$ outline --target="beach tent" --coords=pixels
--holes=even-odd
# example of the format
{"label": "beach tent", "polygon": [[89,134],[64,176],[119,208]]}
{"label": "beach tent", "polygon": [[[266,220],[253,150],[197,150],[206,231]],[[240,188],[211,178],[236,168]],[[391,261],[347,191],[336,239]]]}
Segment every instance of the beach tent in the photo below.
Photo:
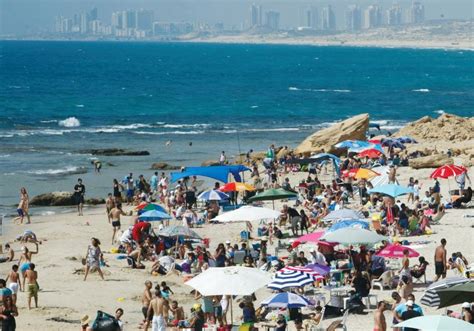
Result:
{"label": "beach tent", "polygon": [[238,209],[221,214],[214,218],[213,221],[226,222],[224,223],[231,222],[256,221],[267,220],[271,220],[280,217],[281,213],[272,209],[261,207],[247,206],[243,206]]}
{"label": "beach tent", "polygon": [[199,176],[208,177],[222,182],[227,183],[229,179],[229,175],[231,174],[236,182],[241,182],[242,180],[240,173],[246,171],[250,171],[250,169],[242,165],[227,165],[223,166],[219,166],[197,167],[187,167],[181,172],[171,172],[171,181],[174,182],[186,177]]}

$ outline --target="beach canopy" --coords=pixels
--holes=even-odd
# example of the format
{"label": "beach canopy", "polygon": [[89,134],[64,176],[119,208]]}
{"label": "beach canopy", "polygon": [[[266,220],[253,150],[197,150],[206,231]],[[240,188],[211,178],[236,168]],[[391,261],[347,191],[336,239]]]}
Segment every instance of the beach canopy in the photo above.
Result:
{"label": "beach canopy", "polygon": [[261,306],[266,306],[272,308],[300,308],[312,305],[310,301],[306,298],[302,296],[289,292],[284,292],[282,293],[278,293],[271,296],[261,302]]}
{"label": "beach canopy", "polygon": [[342,220],[332,225],[326,232],[332,232],[340,229],[347,228],[352,228],[367,229],[367,231],[370,227],[368,221],[364,220]]}
{"label": "beach canopy", "polygon": [[182,178],[196,176],[200,176],[212,178],[222,182],[227,183],[229,179],[229,176],[231,173],[237,183],[242,181],[240,173],[246,171],[250,171],[250,169],[242,165],[227,165],[223,166],[218,166],[196,167],[187,167],[181,172],[171,172],[171,182],[175,182]]}
{"label": "beach canopy", "polygon": [[459,319],[451,317],[438,315],[426,315],[412,318],[394,325],[391,327],[402,328],[410,328],[425,331],[474,331],[474,325]]}
{"label": "beach canopy", "polygon": [[406,248],[409,252],[409,253],[408,257],[412,258],[420,256],[418,252],[411,248],[406,246],[390,244],[384,248],[379,251],[376,255],[378,256],[390,258],[403,258],[404,256],[403,252]]}
{"label": "beach canopy", "polygon": [[364,218],[364,216],[361,212],[350,209],[344,208],[343,209],[339,209],[331,212],[321,220],[325,221],[324,222],[336,221],[354,219],[359,219]]}
{"label": "beach canopy", "polygon": [[151,210],[143,213],[139,216],[139,220],[142,221],[161,221],[165,219],[170,219],[172,218],[169,214],[162,212],[158,210]]}
{"label": "beach canopy", "polygon": [[368,189],[368,194],[377,193],[390,196],[394,198],[399,196],[404,195],[411,193],[414,191],[410,188],[394,184],[384,184],[386,185],[381,185],[369,190]]}
{"label": "beach canopy", "polygon": [[457,176],[461,174],[466,172],[468,170],[463,166],[459,166],[451,164],[452,165],[445,165],[438,168],[430,175],[430,178],[441,178],[446,179],[450,177]]}
{"label": "beach canopy", "polygon": [[255,268],[236,266],[231,267],[213,268],[209,268],[200,274],[184,283],[193,288],[199,292],[204,296],[225,295],[250,295],[259,289],[265,286],[271,282],[271,275],[268,273]]}
{"label": "beach canopy", "polygon": [[187,227],[183,226],[169,226],[164,228],[158,232],[158,235],[168,237],[182,237],[196,239],[202,239],[199,234]]}
{"label": "beach canopy", "polygon": [[[290,198],[295,198],[298,194],[294,192],[287,191],[281,188],[276,189],[272,188],[273,189],[268,189],[262,192],[255,195],[248,199],[249,202],[262,201],[272,201]],[[274,201],[273,203],[273,208],[274,206]]]}
{"label": "beach canopy", "polygon": [[388,238],[380,235],[375,232],[364,229],[356,228],[352,228],[343,228],[332,232],[328,232],[323,235],[321,239],[330,242],[335,242],[348,245],[355,244],[375,244],[383,240],[388,240]]}
{"label": "beach canopy", "polygon": [[438,308],[442,308],[458,304],[465,302],[474,302],[474,281],[470,281],[463,284],[459,284],[445,289],[440,289],[436,291],[440,299],[440,303]]}
{"label": "beach canopy", "polygon": [[224,192],[236,192],[251,191],[255,191],[255,187],[254,187],[251,185],[246,183],[236,182],[232,182],[224,185],[219,188],[219,191]]}
{"label": "beach canopy", "polygon": [[440,304],[440,298],[438,295],[437,290],[448,288],[456,285],[466,283],[470,281],[469,279],[462,277],[450,277],[438,281],[430,285],[421,299],[420,302],[425,305],[431,307],[438,307]]}
{"label": "beach canopy", "polygon": [[371,147],[371,143],[365,141],[355,140],[345,140],[334,145],[334,147],[342,149],[348,149],[352,148],[356,149],[361,148],[369,148]]}
{"label": "beach canopy", "polygon": [[299,288],[312,283],[315,281],[314,277],[307,273],[303,273],[299,271],[288,270],[283,272],[277,272],[271,283],[268,284],[268,288],[275,290],[282,290],[290,288]]}
{"label": "beach canopy", "polygon": [[324,231],[317,231],[319,232],[315,232],[304,235],[298,238],[297,241],[304,242],[312,242],[317,243],[324,234]]}
{"label": "beach canopy", "polygon": [[215,190],[208,190],[210,191],[205,191],[200,194],[197,198],[200,200],[211,201],[215,201],[228,200],[229,198],[230,197],[226,194],[222,192]]}
{"label": "beach canopy", "polygon": [[243,206],[239,208],[219,215],[213,219],[213,221],[226,222],[236,222],[251,221],[272,220],[280,217],[281,213],[272,209],[261,207],[247,206]]}

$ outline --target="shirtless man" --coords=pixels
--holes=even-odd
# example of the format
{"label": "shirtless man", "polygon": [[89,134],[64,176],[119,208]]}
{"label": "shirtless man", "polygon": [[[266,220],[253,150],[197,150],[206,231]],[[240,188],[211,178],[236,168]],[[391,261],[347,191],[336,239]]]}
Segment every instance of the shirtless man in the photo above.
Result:
{"label": "shirtless man", "polygon": [[441,239],[441,245],[436,248],[434,257],[435,263],[435,272],[436,276],[434,280],[434,282],[438,281],[441,276],[443,279],[446,277],[447,263],[447,259],[446,257],[447,255],[445,247],[447,242],[445,238]]}
{"label": "shirtless man", "polygon": [[16,264],[12,266],[12,269],[8,275],[7,274],[6,281],[10,281],[10,283],[8,287],[12,292],[12,298],[13,304],[16,304],[17,299],[17,295],[19,288],[21,291],[21,285],[20,276],[18,272],[18,264],[17,266]]}
{"label": "shirtless man", "polygon": [[6,243],[8,244],[5,244],[5,251],[3,252],[5,256],[1,258],[0,259],[0,263],[5,262],[9,262],[13,261],[14,257],[14,251],[15,250],[11,249],[10,244]]}
{"label": "shirtless man", "polygon": [[177,301],[172,301],[170,309],[173,315],[173,319],[176,324],[180,321],[185,319],[185,316],[183,308],[179,306]]}
{"label": "shirtless man", "polygon": [[126,216],[128,215],[122,210],[122,205],[123,204],[119,203],[109,212],[109,217],[112,221],[111,223],[113,227],[112,244],[112,245],[116,242],[115,237],[118,230],[120,230],[121,223],[120,222],[120,217],[121,215]]}
{"label": "shirtless man", "polygon": [[151,321],[151,319],[147,319],[148,312],[148,308],[152,299],[152,295],[151,290],[153,286],[152,282],[148,280],[145,283],[145,289],[142,295],[142,312],[144,316],[144,322],[143,320],[144,325],[147,321]]}
{"label": "shirtless man", "polygon": [[25,275],[26,281],[27,279],[26,287],[28,294],[28,308],[31,309],[31,298],[33,297],[35,301],[35,308],[38,308],[38,292],[39,288],[37,282],[37,280],[38,276],[37,271],[33,270],[35,269],[35,264],[31,263],[28,270],[26,271]]}
{"label": "shirtless man", "polygon": [[383,301],[379,301],[377,306],[377,310],[375,311],[374,318],[374,327],[373,331],[386,331],[386,322],[384,314],[384,311],[387,310],[387,304]]}
{"label": "shirtless man", "polygon": [[153,315],[152,322],[152,331],[165,331],[166,329],[168,317],[168,301],[162,298],[161,292],[159,289],[155,291],[155,298],[151,300],[150,304],[149,304],[147,316],[148,318],[144,328],[145,331],[147,331],[150,323],[149,321],[151,316]]}
{"label": "shirtless man", "polygon": [[397,184],[396,175],[396,167],[392,165],[389,169],[388,176],[389,184]]}
{"label": "shirtless man", "polygon": [[107,198],[106,201],[106,211],[108,219],[109,224],[111,221],[110,213],[115,206],[115,200],[112,194],[113,193],[109,193]]}

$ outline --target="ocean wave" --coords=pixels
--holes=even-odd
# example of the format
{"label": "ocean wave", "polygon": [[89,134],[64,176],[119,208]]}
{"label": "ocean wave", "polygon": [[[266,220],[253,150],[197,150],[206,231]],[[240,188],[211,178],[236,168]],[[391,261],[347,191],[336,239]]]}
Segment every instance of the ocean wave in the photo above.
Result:
{"label": "ocean wave", "polygon": [[68,118],[67,118],[58,122],[59,126],[66,127],[78,127],[81,125],[79,120],[75,117],[70,117]]}
{"label": "ocean wave", "polygon": [[211,126],[211,124],[201,123],[198,123],[194,124],[164,124],[163,127],[166,128],[207,128]]}
{"label": "ocean wave", "polygon": [[445,113],[445,111],[443,110],[435,110],[434,112],[441,115]]}
{"label": "ocean wave", "polygon": [[2,134],[1,133],[0,138],[11,138],[15,136],[12,134]]}
{"label": "ocean wave", "polygon": [[11,89],[27,89],[31,88],[29,86],[13,85],[9,85],[8,88]]}
{"label": "ocean wave", "polygon": [[0,158],[7,158],[11,156],[10,154],[0,154]]}
{"label": "ocean wave", "polygon": [[430,92],[430,90],[425,88],[421,88],[423,89],[415,89],[411,91],[413,92],[428,93]]}
{"label": "ocean wave", "polygon": [[301,129],[293,127],[291,128],[264,128],[248,129],[244,131],[251,132],[283,132],[294,131],[298,131]]}
{"label": "ocean wave", "polygon": [[173,131],[163,132],[143,131],[131,131],[135,134],[144,135],[194,135],[207,133],[205,131],[201,130],[197,131],[193,130],[194,131]]}
{"label": "ocean wave", "polygon": [[82,174],[87,173],[87,168],[83,167],[72,166],[68,166],[64,168],[55,169],[37,170],[27,171],[27,173],[35,175],[57,176],[67,175],[78,174]]}
{"label": "ocean wave", "polygon": [[299,91],[300,89],[296,87],[289,87],[288,90],[293,91]]}
{"label": "ocean wave", "polygon": [[352,91],[348,89],[312,89],[307,91],[320,92],[327,92],[344,93],[349,93]]}
{"label": "ocean wave", "polygon": [[38,213],[42,216],[49,216],[57,214],[53,211],[45,211]]}
{"label": "ocean wave", "polygon": [[253,104],[250,108],[254,109],[259,107],[260,106],[254,105]]}
{"label": "ocean wave", "polygon": [[369,122],[376,124],[381,125],[379,126],[386,125],[388,124],[388,121],[386,120],[372,120]]}
{"label": "ocean wave", "polygon": [[76,104],[75,106],[78,108],[82,108],[85,106],[82,104]]}
{"label": "ocean wave", "polygon": [[57,120],[42,120],[39,122],[44,123],[56,123],[59,121]]}

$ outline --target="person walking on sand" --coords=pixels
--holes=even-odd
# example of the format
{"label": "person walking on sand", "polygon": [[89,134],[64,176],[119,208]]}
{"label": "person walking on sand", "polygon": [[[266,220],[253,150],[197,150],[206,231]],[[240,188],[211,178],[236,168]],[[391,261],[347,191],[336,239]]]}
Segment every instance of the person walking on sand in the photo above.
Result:
{"label": "person walking on sand", "polygon": [[74,195],[73,195],[76,205],[77,203],[78,216],[83,216],[83,208],[85,191],[85,187],[83,183],[81,178],[79,178],[77,183],[74,187]]}
{"label": "person walking on sand", "polygon": [[115,207],[115,200],[112,194],[113,193],[109,193],[107,198],[106,201],[106,212],[109,224],[110,222],[111,224],[111,219],[110,214],[111,210]]}
{"label": "person walking on sand", "polygon": [[104,277],[102,271],[100,267],[100,263],[103,258],[103,256],[100,247],[100,241],[96,238],[92,238],[91,241],[91,245],[89,245],[87,250],[86,257],[86,261],[84,281],[86,281],[88,275],[90,270],[93,269],[93,270],[97,270],[103,281]]}
{"label": "person walking on sand", "polygon": [[377,306],[377,310],[375,311],[374,318],[374,327],[373,331],[387,331],[386,320],[384,315],[384,311],[387,310],[387,304],[383,301],[379,301]]}
{"label": "person walking on sand", "polygon": [[147,317],[147,321],[144,327],[144,330],[147,331],[150,323],[150,317],[153,316],[151,319],[152,323],[152,331],[165,331],[167,326],[169,306],[168,308],[168,301],[162,298],[161,292],[159,289],[155,291],[155,298],[151,300],[148,308]]}
{"label": "person walking on sand", "polygon": [[38,276],[37,270],[36,272],[35,269],[35,264],[31,263],[29,267],[29,271],[28,269],[25,274],[27,282],[27,286],[26,286],[28,297],[28,309],[31,309],[31,299],[34,298],[35,304],[35,308],[38,308],[38,293],[39,287],[37,282]]}
{"label": "person walking on sand", "polygon": [[23,224],[24,217],[26,216],[27,220],[27,224],[31,224],[31,221],[29,213],[29,196],[27,192],[26,188],[22,187],[20,190],[20,201],[17,208],[18,217],[17,217],[12,221],[17,222],[15,221],[19,220],[19,224]]}
{"label": "person walking on sand", "polygon": [[37,242],[35,243],[36,247],[36,251],[31,251],[25,246],[21,247],[22,253],[19,259],[18,264],[20,267],[20,272],[23,277],[23,290],[25,290],[25,279],[26,271],[28,270],[31,263],[32,257],[34,254],[38,254],[39,250],[39,247]]}
{"label": "person walking on sand", "polygon": [[123,204],[119,203],[109,212],[109,217],[112,221],[113,232],[112,239],[112,246],[116,242],[115,238],[118,231],[121,227],[121,224],[120,219],[121,215],[126,216],[128,215],[122,210],[122,205]]}
{"label": "person walking on sand", "polygon": [[435,266],[435,272],[436,276],[434,280],[434,282],[438,281],[441,276],[443,279],[446,277],[447,263],[447,257],[446,246],[447,242],[445,238],[441,239],[441,243],[442,244],[437,247],[436,247],[434,256]]}
{"label": "person walking on sand", "polygon": [[144,291],[142,295],[142,312],[144,316],[143,324],[145,324],[148,320],[150,323],[152,319],[148,319],[148,308],[152,299],[152,294],[151,290],[153,286],[152,282],[148,280],[145,283],[145,287]]}
{"label": "person walking on sand", "polygon": [[18,291],[20,289],[21,291],[21,285],[20,276],[18,272],[18,264],[17,266],[16,264],[12,266],[12,269],[6,278],[6,282],[10,281],[10,283],[7,287],[12,291],[12,295],[13,303],[16,304]]}
{"label": "person walking on sand", "polygon": [[13,302],[11,297],[6,297],[3,302],[3,304],[0,308],[0,312],[1,330],[4,331],[15,331],[16,329],[16,323],[15,319],[18,315],[18,310],[16,304],[14,303]]}

